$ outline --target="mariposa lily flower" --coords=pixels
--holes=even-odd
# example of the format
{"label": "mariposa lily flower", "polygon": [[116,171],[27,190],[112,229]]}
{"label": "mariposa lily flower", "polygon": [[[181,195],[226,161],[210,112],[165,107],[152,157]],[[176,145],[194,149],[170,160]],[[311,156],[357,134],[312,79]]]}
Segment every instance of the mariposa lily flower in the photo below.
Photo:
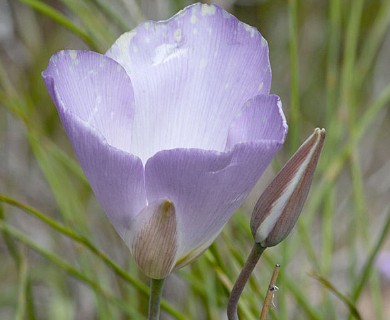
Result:
{"label": "mariposa lily flower", "polygon": [[86,51],[61,51],[52,57],[48,67],[43,73],[43,78],[73,147],[92,189],[112,224],[130,249],[138,265],[151,278],[164,278],[173,270],[188,264],[209,246],[232,215],[240,206],[284,141],[287,129],[279,97],[270,94],[271,76],[267,42],[256,29],[243,23],[216,5],[193,4],[166,21],[145,22],[132,31],[122,35],[105,54]]}

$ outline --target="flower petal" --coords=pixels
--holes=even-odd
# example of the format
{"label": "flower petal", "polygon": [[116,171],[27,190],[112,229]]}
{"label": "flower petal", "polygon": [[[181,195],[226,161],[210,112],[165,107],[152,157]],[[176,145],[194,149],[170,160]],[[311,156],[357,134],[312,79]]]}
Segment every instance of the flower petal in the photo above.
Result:
{"label": "flower petal", "polygon": [[239,143],[253,142],[263,140],[267,140],[284,141],[288,129],[286,120],[283,113],[281,99],[275,95],[259,95],[246,102],[242,111],[232,122],[230,126],[226,145],[226,149],[229,150]]}
{"label": "flower petal", "polygon": [[169,198],[175,203],[179,233],[179,244],[177,260],[190,255],[205,243],[216,237],[223,226],[242,203],[265,169],[280,146],[280,143],[264,141],[256,144],[239,144],[230,153],[221,153],[196,149],[178,149],[159,152],[147,162],[145,170],[145,179],[148,201],[164,198]]}
{"label": "flower petal", "polygon": [[180,149],[168,150],[159,152],[146,163],[145,172],[145,182],[148,201],[154,201],[164,198],[168,198],[175,203],[178,227],[179,244],[176,267],[180,267],[188,263],[208,247],[234,212],[238,209],[258,180],[284,141],[287,131],[287,125],[281,107],[280,99],[276,96],[259,95],[245,103],[243,110],[233,121],[229,130],[229,137],[225,152],[219,152],[195,149]]}
{"label": "flower petal", "polygon": [[[114,59],[123,65],[132,80],[136,102],[135,119],[132,134],[132,149],[144,162],[160,150],[178,148],[195,148],[224,151],[229,126],[247,100],[259,94],[268,94],[270,88],[271,76],[267,43],[256,29],[243,23],[216,5],[195,4],[188,7],[169,20],[160,22],[146,22],[131,32],[121,36],[106,55]],[[144,140],[152,143],[145,144]]]}
{"label": "flower petal", "polygon": [[[127,135],[125,124],[127,120],[131,120],[131,111],[133,103],[133,99],[130,81],[122,68],[118,67],[117,63],[108,58],[98,54],[86,52],[61,52],[52,58],[48,68],[43,74],[44,81],[56,106],[62,122],[86,176],[97,198],[120,235],[124,236],[131,219],[145,206],[146,202],[144,183],[144,169],[140,159],[117,148],[126,145]],[[96,98],[100,94],[101,100],[97,103]]]}
{"label": "flower petal", "polygon": [[102,135],[110,145],[130,152],[131,131],[134,115],[134,96],[131,81],[122,67],[115,61],[103,55],[94,52],[84,51],[67,50],[61,51],[52,57],[48,67],[42,74],[52,99],[54,99],[54,91],[49,82],[53,81],[61,98],[56,108],[61,108],[73,114]]}

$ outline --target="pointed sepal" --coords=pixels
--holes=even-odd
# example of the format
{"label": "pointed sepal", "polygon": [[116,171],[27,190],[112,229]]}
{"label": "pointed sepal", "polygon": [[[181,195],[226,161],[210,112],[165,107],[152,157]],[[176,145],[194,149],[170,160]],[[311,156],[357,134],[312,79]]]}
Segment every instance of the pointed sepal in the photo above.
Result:
{"label": "pointed sepal", "polygon": [[153,279],[162,279],[168,276],[171,272],[175,263],[178,244],[178,238],[175,205],[170,200],[164,199],[150,204],[140,212],[131,226],[130,232],[133,236],[131,240],[131,251],[136,262],[145,275]]}

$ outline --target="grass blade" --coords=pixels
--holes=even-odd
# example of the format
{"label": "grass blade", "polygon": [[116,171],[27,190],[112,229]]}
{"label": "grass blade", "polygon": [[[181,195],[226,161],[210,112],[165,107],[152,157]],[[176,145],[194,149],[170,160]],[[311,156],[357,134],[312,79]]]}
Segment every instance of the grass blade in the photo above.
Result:
{"label": "grass blade", "polygon": [[70,31],[78,36],[93,50],[97,50],[97,46],[94,42],[92,38],[84,31],[78,27],[67,17],[50,6],[40,1],[36,0],[18,0],[22,3],[29,6],[35,10],[49,17]]}
{"label": "grass blade", "polygon": [[390,233],[390,210],[387,216],[387,220],[385,221],[384,226],[376,243],[376,244],[372,250],[364,267],[361,274],[358,278],[359,280],[352,294],[352,301],[356,302],[359,298],[365,283],[367,282],[368,278],[372,271],[374,263],[379,251],[383,245]]}
{"label": "grass blade", "polygon": [[338,290],[336,288],[330,281],[320,275],[316,274],[312,274],[311,276],[315,279],[317,280],[336,296],[347,306],[350,311],[350,312],[356,319],[361,320],[362,320],[362,318],[359,312],[352,301]]}

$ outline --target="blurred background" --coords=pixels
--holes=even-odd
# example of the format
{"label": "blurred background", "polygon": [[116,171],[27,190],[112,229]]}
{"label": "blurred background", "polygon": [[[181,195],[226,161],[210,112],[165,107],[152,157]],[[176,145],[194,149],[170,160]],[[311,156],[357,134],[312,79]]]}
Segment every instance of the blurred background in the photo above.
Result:
{"label": "blurred background", "polygon": [[[254,203],[268,182],[315,127],[325,127],[328,134],[309,197],[297,226],[284,243],[266,251],[242,297],[240,311],[241,319],[257,319],[275,263],[282,265],[270,319],[390,319],[390,115],[390,0],[288,0],[220,0],[215,2],[245,22],[258,28],[269,44],[273,79],[271,91],[281,97],[290,127],[285,145],[244,205],[234,216],[212,247],[194,263],[171,276],[166,285],[162,319],[224,319],[229,292],[252,245],[249,222]],[[147,312],[147,280],[139,272],[127,249],[115,232],[99,206],[78,164],[41,78],[51,55],[62,49],[86,49],[104,53],[119,35],[146,20],[166,19],[192,2],[181,0],[0,0],[0,319],[144,319]]]}

